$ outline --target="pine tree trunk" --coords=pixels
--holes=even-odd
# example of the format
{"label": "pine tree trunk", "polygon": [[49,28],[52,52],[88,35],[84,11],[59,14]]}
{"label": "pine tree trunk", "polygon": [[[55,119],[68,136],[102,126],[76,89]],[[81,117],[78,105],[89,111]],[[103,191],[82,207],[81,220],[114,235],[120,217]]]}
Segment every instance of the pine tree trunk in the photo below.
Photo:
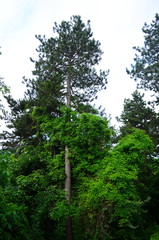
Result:
{"label": "pine tree trunk", "polygon": [[69,156],[69,150],[68,146],[65,146],[65,196],[68,204],[72,203],[71,202],[71,166]]}
{"label": "pine tree trunk", "polygon": [[[65,194],[66,200],[69,205],[71,204],[71,166],[69,156],[69,149],[67,145],[65,148],[65,175],[66,173],[65,180]],[[72,223],[71,218],[72,217],[68,216],[66,218],[66,239],[68,240],[72,240]]]}
{"label": "pine tree trunk", "polygon": [[[69,206],[71,203],[71,165],[69,155],[69,150],[68,146],[65,146],[65,197],[68,204]],[[67,216],[66,219],[66,239],[68,240],[72,240],[72,221],[70,216]],[[66,106],[69,108],[71,108],[71,82],[70,77],[68,77],[67,82],[67,87]]]}

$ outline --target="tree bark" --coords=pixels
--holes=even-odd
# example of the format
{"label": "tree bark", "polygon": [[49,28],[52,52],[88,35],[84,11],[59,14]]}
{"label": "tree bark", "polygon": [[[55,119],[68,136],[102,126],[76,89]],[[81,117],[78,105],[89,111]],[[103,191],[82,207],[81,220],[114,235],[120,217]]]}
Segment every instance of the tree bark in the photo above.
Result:
{"label": "tree bark", "polygon": [[[65,179],[65,197],[68,204],[69,206],[71,203],[71,166],[69,156],[69,149],[67,145],[65,148],[65,176],[66,174]],[[70,216],[67,216],[66,219],[66,239],[68,240],[72,240],[72,221]]]}
{"label": "tree bark", "polygon": [[[71,165],[69,155],[69,148],[66,144],[65,149],[65,197],[68,204],[69,206],[71,203]],[[70,216],[67,216],[66,219],[66,239],[68,240],[72,240],[72,220]],[[67,84],[67,89],[66,102],[66,106],[69,108],[71,108],[71,81],[69,76],[68,75]]]}
{"label": "tree bark", "polygon": [[72,203],[71,202],[71,166],[69,156],[69,150],[68,146],[65,146],[65,196],[68,204]]}

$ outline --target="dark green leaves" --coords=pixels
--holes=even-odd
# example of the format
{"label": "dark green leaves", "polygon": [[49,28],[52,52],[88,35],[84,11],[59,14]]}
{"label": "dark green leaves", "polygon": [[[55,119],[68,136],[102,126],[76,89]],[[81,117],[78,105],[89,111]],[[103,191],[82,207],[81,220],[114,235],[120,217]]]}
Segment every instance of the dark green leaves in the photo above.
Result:
{"label": "dark green leaves", "polygon": [[[107,78],[108,72],[104,71],[97,72],[94,66],[100,62],[101,58],[102,52],[100,48],[100,43],[93,38],[90,26],[89,20],[86,25],[82,21],[80,16],[73,16],[68,22],[64,21],[59,25],[55,22],[54,33],[58,35],[47,40],[46,38],[36,37],[40,40],[41,44],[38,49],[39,55],[39,61],[35,62],[36,69],[33,73],[37,76],[37,80],[35,83],[36,92],[45,91],[45,82],[50,82],[50,86],[54,86],[54,90],[52,91],[52,95],[57,90],[58,95],[65,96],[67,91],[65,87],[67,79],[69,78],[71,82],[71,98],[77,108],[79,103],[87,102],[94,98],[99,90],[105,88],[107,82]],[[42,89],[42,85],[44,86]]]}
{"label": "dark green leaves", "polygon": [[136,128],[144,130],[153,140],[156,146],[156,150],[158,153],[158,137],[159,131],[158,126],[159,116],[157,112],[156,114],[154,107],[153,107],[145,102],[144,98],[144,94],[140,94],[137,90],[132,95],[132,99],[125,99],[124,102],[124,109],[119,119],[118,120],[123,124],[120,128],[121,133],[124,137],[127,133],[130,133],[132,128]]}
{"label": "dark green leaves", "polygon": [[143,28],[144,38],[145,39],[143,47],[136,47],[134,48],[137,52],[134,59],[134,65],[130,66],[133,68],[129,71],[128,69],[127,71],[131,76],[133,78],[138,81],[138,87],[147,90],[153,90],[156,95],[156,100],[158,104],[159,99],[158,95],[159,89],[159,83],[158,85],[159,79],[159,73],[158,68],[159,70],[159,15],[157,14],[156,13],[155,20],[153,20],[151,24],[145,24]]}

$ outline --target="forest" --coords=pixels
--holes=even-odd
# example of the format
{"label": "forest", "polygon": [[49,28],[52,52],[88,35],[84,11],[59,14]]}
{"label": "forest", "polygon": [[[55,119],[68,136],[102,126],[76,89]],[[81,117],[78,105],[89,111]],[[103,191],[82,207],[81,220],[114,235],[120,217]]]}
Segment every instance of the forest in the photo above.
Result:
{"label": "forest", "polygon": [[[157,13],[151,23],[144,23],[142,30],[144,37],[143,46],[134,46],[134,58],[129,69],[126,69],[128,75],[137,83],[137,87],[130,98],[124,100],[123,111],[117,119],[120,124],[119,130],[111,125],[106,113],[102,108],[96,108],[93,103],[97,98],[99,91],[107,88],[107,82],[109,78],[109,70],[97,70],[103,53],[100,42],[93,37],[90,20],[84,23],[79,15],[72,16],[69,21],[54,24],[52,37],[35,35],[39,42],[37,49],[38,55],[38,60],[31,59],[34,66],[31,79],[26,77],[23,78],[26,90],[22,99],[14,99],[9,88],[1,75],[0,82],[1,101],[0,108],[0,119],[6,122],[7,127],[0,135],[1,146],[0,151],[0,240],[85,240],[159,240],[159,115],[158,111],[159,99],[159,17]],[[148,102],[143,91],[151,91],[153,96]],[[3,103],[4,98],[10,108],[9,112]]]}

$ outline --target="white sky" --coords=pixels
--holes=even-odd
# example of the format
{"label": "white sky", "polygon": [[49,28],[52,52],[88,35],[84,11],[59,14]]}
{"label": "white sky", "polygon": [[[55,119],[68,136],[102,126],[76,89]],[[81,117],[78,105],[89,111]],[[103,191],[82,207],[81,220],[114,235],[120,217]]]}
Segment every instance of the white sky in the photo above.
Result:
{"label": "white sky", "polygon": [[21,82],[23,76],[30,77],[34,66],[30,61],[30,57],[36,58],[36,53],[35,49],[38,47],[39,43],[35,36],[37,34],[46,35],[46,37],[52,36],[52,29],[54,22],[60,23],[63,20],[69,20],[72,15],[81,15],[83,21],[91,20],[91,26],[95,39],[101,41],[101,48],[104,52],[100,68],[104,70],[110,69],[110,73],[108,79],[107,89],[99,94],[98,104],[105,108],[107,114],[112,116],[112,124],[115,124],[115,117],[120,115],[123,105],[124,98],[131,97],[131,93],[135,90],[136,86],[135,82],[126,74],[126,69],[132,63],[135,52],[132,48],[134,46],[143,46],[143,37],[142,28],[145,22],[150,23],[155,18],[155,14],[159,12],[159,0],[4,0],[0,0],[0,43],[2,54],[0,57],[0,76],[4,77],[5,83],[11,87],[12,94],[16,98],[23,97],[24,87]]}

